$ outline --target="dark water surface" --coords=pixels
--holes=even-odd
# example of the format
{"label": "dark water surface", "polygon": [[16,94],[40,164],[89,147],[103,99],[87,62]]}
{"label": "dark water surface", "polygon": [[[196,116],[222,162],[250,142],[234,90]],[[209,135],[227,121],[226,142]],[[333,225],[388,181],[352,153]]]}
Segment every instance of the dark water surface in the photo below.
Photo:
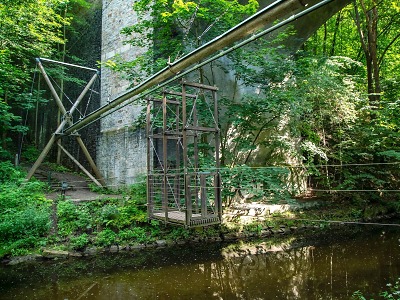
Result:
{"label": "dark water surface", "polygon": [[395,281],[400,275],[400,228],[375,227],[371,230],[364,227],[354,228],[348,233],[349,227],[342,227],[311,238],[285,237],[274,243],[269,239],[241,242],[233,244],[206,243],[185,245],[171,248],[146,250],[63,261],[26,264],[0,267],[0,299],[67,299],[71,300],[96,299],[110,300],[115,299],[350,299],[354,291],[361,290],[367,298],[379,299],[379,291],[386,289],[386,283]]}

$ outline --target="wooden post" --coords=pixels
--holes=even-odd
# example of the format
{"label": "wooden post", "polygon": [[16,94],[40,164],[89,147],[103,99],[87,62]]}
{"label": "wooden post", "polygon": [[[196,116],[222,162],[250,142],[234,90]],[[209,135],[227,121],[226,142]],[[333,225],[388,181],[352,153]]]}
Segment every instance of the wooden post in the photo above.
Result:
{"label": "wooden post", "polygon": [[67,121],[64,119],[59,126],[56,131],[52,136],[47,144],[30,170],[27,175],[26,180],[27,181],[31,178],[45,158],[56,140],[60,138],[58,135],[64,127]]}
{"label": "wooden post", "polygon": [[202,217],[206,217],[207,215],[207,201],[206,182],[206,174],[200,174],[200,189],[201,207],[201,215]]}
{"label": "wooden post", "polygon": [[167,133],[167,100],[166,95],[167,94],[163,93],[162,110],[163,118],[162,143],[163,147],[162,148],[163,154],[162,158],[163,176],[163,209],[165,213],[165,222],[168,222],[168,179],[167,175],[168,169],[168,154],[167,156],[168,147],[167,142],[168,144]]}
{"label": "wooden post", "polygon": [[192,202],[190,190],[190,176],[188,173],[188,159],[187,142],[188,144],[187,137],[187,105],[186,92],[186,88],[184,84],[182,84],[182,133],[183,151],[184,179],[185,204],[186,209],[185,216],[186,226],[190,225],[192,214]]}
{"label": "wooden post", "polygon": [[51,92],[51,93],[55,100],[62,114],[65,115],[67,112],[64,107],[61,100],[58,95],[47,74],[43,67],[39,58],[36,59],[37,63],[37,64],[46,82]]}
{"label": "wooden post", "polygon": [[154,205],[153,197],[152,195],[154,190],[153,187],[154,182],[153,177],[152,171],[153,167],[151,157],[151,139],[152,141],[151,132],[151,127],[150,129],[151,123],[151,104],[150,99],[147,99],[146,125],[146,129],[147,149],[147,212],[150,217],[153,215],[153,211]]}
{"label": "wooden post", "polygon": [[[194,178],[194,182],[195,208],[195,212],[198,214],[201,208],[201,200],[199,196],[199,189],[198,187],[200,183],[197,173],[199,172],[199,161],[198,140],[198,131],[194,129],[193,132],[194,132],[193,143],[193,162],[194,168],[193,172],[195,173]],[[196,97],[193,101],[192,113],[193,119],[193,128],[195,128],[199,126],[198,122],[197,109],[197,105],[198,97]],[[190,122],[190,120],[187,121]]]}
{"label": "wooden post", "polygon": [[216,174],[214,177],[214,187],[215,207],[221,221],[222,219],[222,205],[221,192],[220,157],[220,141],[219,137],[220,133],[219,126],[218,100],[217,96],[216,91],[212,91],[212,95],[214,102],[214,109],[215,135],[215,160]]}
{"label": "wooden post", "polygon": [[181,205],[181,194],[180,196],[181,190],[181,185],[180,187],[181,181],[181,171],[180,156],[181,158],[180,151],[180,143],[181,137],[179,136],[180,130],[180,111],[179,104],[175,104],[175,112],[176,116],[175,133],[176,138],[175,145],[175,161],[176,159],[175,168],[175,189],[175,197],[177,200],[179,205]]}

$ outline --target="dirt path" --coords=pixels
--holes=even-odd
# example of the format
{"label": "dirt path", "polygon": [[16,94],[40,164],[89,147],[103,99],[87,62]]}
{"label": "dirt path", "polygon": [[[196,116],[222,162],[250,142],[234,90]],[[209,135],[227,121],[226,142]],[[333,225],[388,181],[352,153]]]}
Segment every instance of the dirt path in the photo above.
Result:
{"label": "dirt path", "polygon": [[40,180],[51,183],[52,191],[46,194],[46,198],[53,200],[57,199],[58,197],[62,196],[62,183],[65,183],[67,187],[65,191],[65,197],[73,201],[90,201],[107,198],[119,198],[123,196],[117,195],[104,194],[91,191],[88,184],[87,178],[84,177],[77,174],[65,172],[59,172],[51,171],[40,169],[35,173],[35,177]]}

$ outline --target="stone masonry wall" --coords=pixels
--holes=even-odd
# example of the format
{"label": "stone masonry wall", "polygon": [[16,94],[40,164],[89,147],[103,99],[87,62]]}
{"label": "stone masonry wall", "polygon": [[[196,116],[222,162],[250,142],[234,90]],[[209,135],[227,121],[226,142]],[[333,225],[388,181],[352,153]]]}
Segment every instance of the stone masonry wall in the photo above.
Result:
{"label": "stone masonry wall", "polygon": [[[97,164],[108,185],[112,187],[117,187],[134,183],[142,180],[140,175],[144,175],[146,171],[146,141],[143,131],[138,131],[133,129],[132,124],[140,112],[142,107],[131,104],[101,119],[101,128],[99,137],[97,143]],[[131,60],[141,53],[142,50],[123,44],[124,36],[120,34],[121,29],[137,22],[137,17],[132,8],[134,0],[103,0],[102,33],[102,45],[101,58],[103,63],[117,55],[121,56],[124,59]],[[116,96],[121,94],[129,88],[129,82],[114,72],[106,68],[102,67],[101,72],[101,105],[105,105],[109,101],[115,99]]]}

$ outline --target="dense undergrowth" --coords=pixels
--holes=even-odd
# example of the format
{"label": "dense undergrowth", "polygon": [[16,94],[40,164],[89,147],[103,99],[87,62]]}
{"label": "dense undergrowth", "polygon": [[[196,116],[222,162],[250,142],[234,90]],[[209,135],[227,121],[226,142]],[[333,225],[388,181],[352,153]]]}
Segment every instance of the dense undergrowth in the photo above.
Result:
{"label": "dense undergrowth", "polygon": [[15,255],[25,254],[30,249],[35,248],[43,244],[50,228],[50,208],[51,202],[44,197],[45,184],[37,181],[23,182],[23,172],[12,167],[10,163],[4,162],[0,164],[0,212],[2,217],[0,223],[0,257],[10,254]]}
{"label": "dense undergrowth", "polygon": [[[75,203],[66,197],[57,199],[54,206],[53,201],[44,198],[48,188],[47,184],[33,180],[24,183],[25,173],[21,170],[13,167],[11,163],[0,162],[0,212],[2,216],[0,223],[0,257],[23,255],[48,247],[63,250],[82,250],[87,247],[92,246],[106,247],[117,244],[124,244],[129,245],[153,242],[160,237],[173,240],[187,238],[191,235],[191,230],[179,227],[168,228],[156,221],[148,222],[146,206],[146,187],[142,184],[134,185],[121,193],[121,197],[87,202]],[[213,228],[209,228],[201,233],[208,235],[217,231]]]}
{"label": "dense undergrowth", "polygon": [[48,190],[48,184],[33,180],[24,182],[25,173],[8,162],[0,162],[0,212],[2,216],[0,223],[0,257],[24,255],[46,248],[73,251],[81,251],[88,247],[108,247],[112,245],[131,245],[152,243],[160,239],[177,241],[192,238],[202,238],[219,237],[221,233],[234,232],[240,232],[251,235],[259,235],[266,228],[279,228],[280,225],[291,226],[311,225],[320,228],[330,227],[330,221],[346,221],[369,220],[393,212],[400,211],[398,202],[370,202],[356,198],[349,200],[329,199],[321,202],[318,206],[287,213],[275,214],[269,219],[244,225],[232,221],[229,225],[213,226],[202,228],[185,228],[177,226],[164,226],[160,221],[147,221],[146,192],[145,184],[136,184],[121,192],[121,197],[76,203],[66,198],[61,197],[54,202],[45,198],[45,194]]}

